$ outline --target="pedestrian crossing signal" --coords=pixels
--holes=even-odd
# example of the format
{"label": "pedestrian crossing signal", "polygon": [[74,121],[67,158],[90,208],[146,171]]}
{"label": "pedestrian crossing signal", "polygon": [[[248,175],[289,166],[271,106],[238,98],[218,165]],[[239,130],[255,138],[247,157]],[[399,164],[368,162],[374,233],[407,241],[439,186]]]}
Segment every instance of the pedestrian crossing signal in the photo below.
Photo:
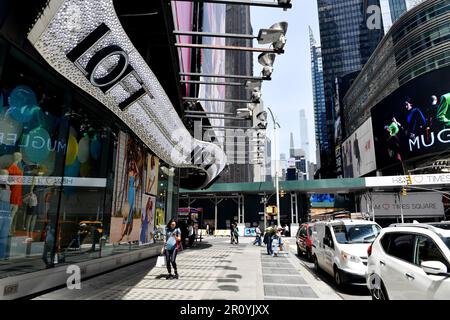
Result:
{"label": "pedestrian crossing signal", "polygon": [[412,183],[412,179],[411,175],[408,175],[406,178],[408,186],[409,185],[413,184]]}

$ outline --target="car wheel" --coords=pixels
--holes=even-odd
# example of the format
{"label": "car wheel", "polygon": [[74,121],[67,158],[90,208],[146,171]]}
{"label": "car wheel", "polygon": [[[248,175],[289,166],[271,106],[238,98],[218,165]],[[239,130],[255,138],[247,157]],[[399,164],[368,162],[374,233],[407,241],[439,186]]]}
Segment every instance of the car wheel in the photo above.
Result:
{"label": "car wheel", "polygon": [[381,300],[379,301],[385,300],[389,300],[389,299],[384,286],[382,282],[381,284],[381,287],[372,289],[371,292],[372,300]]}
{"label": "car wheel", "polygon": [[314,264],[314,269],[316,273],[320,271],[320,267],[318,263],[317,257],[315,255],[313,256]]}
{"label": "car wheel", "polygon": [[335,283],[338,288],[340,288],[344,287],[344,283],[342,277],[342,273],[336,266],[334,269],[334,277]]}
{"label": "car wheel", "polygon": [[307,260],[310,261],[312,260],[312,254],[310,249],[307,249],[306,252],[307,256]]}

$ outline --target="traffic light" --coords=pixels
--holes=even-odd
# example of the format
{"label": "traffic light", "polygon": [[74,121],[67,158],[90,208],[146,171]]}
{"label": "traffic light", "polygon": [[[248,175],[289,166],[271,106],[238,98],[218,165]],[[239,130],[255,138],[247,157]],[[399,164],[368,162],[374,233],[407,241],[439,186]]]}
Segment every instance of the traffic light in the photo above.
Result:
{"label": "traffic light", "polygon": [[407,196],[407,189],[403,187],[402,190],[402,194],[403,196]]}
{"label": "traffic light", "polygon": [[407,183],[407,185],[411,185],[412,183],[412,176],[411,175],[407,175],[406,177]]}
{"label": "traffic light", "polygon": [[284,197],[285,196],[285,192],[286,191],[282,190],[280,192],[280,197]]}

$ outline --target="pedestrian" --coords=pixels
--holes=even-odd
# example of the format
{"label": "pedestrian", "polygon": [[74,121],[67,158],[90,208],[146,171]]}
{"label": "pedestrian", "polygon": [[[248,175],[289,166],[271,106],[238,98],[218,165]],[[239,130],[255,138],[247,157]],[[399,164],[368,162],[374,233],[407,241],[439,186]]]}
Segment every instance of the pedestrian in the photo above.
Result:
{"label": "pedestrian", "polygon": [[285,237],[289,237],[290,236],[289,227],[287,223],[285,226],[284,233]]}
{"label": "pedestrian", "polygon": [[235,243],[234,230],[234,223],[232,223],[230,227],[230,238],[231,244],[234,244]]}
{"label": "pedestrian", "polygon": [[270,227],[266,229],[264,240],[265,244],[266,244],[267,250],[268,255],[273,255],[273,253],[272,246],[274,229],[271,227]]}
{"label": "pedestrian", "polygon": [[189,223],[188,230],[189,246],[190,247],[192,247],[195,239],[195,236],[193,223],[191,220]]}
{"label": "pedestrian", "polygon": [[284,229],[280,227],[279,227],[275,234],[273,235],[272,248],[272,256],[278,256],[278,252],[279,252],[283,244],[281,236]]}
{"label": "pedestrian", "polygon": [[235,225],[234,232],[235,241],[238,246],[239,243],[239,230],[237,226],[238,225]]}
{"label": "pedestrian", "polygon": [[255,229],[256,237],[255,241],[253,243],[253,245],[259,244],[257,245],[259,246],[263,245],[261,243],[261,231],[259,227],[259,225],[257,225]]}
{"label": "pedestrian", "polygon": [[[166,265],[168,272],[166,279],[174,279],[172,278],[178,279],[178,275],[176,262],[177,250],[177,241],[181,241],[181,230],[178,228],[175,220],[171,219],[166,227],[165,234],[164,245],[160,252],[165,254],[166,261]],[[174,270],[174,275],[172,275],[171,268],[172,266]]]}

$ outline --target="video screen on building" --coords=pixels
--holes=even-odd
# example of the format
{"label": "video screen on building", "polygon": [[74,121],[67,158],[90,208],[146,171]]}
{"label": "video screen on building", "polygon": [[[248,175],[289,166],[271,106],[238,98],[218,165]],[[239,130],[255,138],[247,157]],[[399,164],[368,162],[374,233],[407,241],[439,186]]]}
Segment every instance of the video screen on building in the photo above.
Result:
{"label": "video screen on building", "polygon": [[311,194],[310,199],[311,207],[322,208],[332,207],[334,206],[335,198],[333,194]]}
{"label": "video screen on building", "polygon": [[371,110],[373,126],[377,164],[380,169],[395,165],[401,165],[404,161],[423,156],[448,150],[450,145],[450,66],[421,76],[405,84],[379,103]]}

